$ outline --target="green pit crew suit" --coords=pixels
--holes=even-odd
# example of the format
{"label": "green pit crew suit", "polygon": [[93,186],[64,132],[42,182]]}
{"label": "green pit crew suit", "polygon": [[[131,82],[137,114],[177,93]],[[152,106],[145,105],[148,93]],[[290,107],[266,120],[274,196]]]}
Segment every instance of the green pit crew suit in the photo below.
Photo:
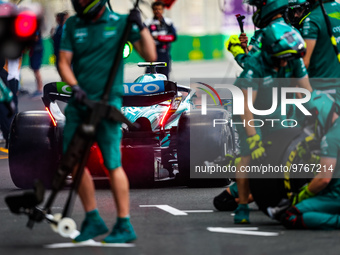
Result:
{"label": "green pit crew suit", "polygon": [[[258,110],[268,110],[272,105],[272,87],[278,87],[278,106],[274,113],[266,116],[262,116],[254,115],[254,119],[279,119],[280,121],[276,121],[273,127],[271,125],[265,125],[260,128],[256,128],[257,132],[263,139],[270,134],[282,128],[281,121],[287,119],[291,119],[293,116],[293,107],[289,107],[287,110],[287,116],[282,116],[281,114],[280,97],[281,99],[280,88],[283,86],[288,86],[282,78],[303,78],[308,75],[303,63],[302,59],[291,60],[286,67],[282,67],[277,71],[273,70],[272,66],[270,66],[265,62],[264,55],[265,53],[260,51],[254,54],[248,61],[243,71],[238,79],[236,80],[235,85],[242,89],[246,89],[249,87],[253,88],[253,91],[257,91],[257,96],[253,107]],[[237,129],[240,137],[240,144],[241,156],[249,155],[250,153],[248,145],[246,141],[247,136],[242,125],[237,125]],[[233,115],[233,122],[242,122],[239,115]]]}
{"label": "green pit crew suit", "polygon": [[288,0],[243,0],[243,2],[253,6],[256,6],[257,10],[253,15],[253,19],[254,25],[261,29],[256,30],[248,46],[252,46],[251,50],[247,54],[243,53],[239,54],[235,54],[233,53],[236,61],[243,69],[246,63],[248,58],[261,49],[262,43],[261,44],[262,36],[262,29],[269,25],[272,22],[285,22],[283,18],[276,19],[272,20],[275,16],[279,14],[283,14],[285,10],[288,5]]}
{"label": "green pit crew suit", "polygon": [[[61,44],[61,50],[66,51],[71,51],[73,54],[73,70],[80,87],[86,92],[88,99],[93,100],[100,100],[103,93],[106,82],[108,78],[108,74],[117,51],[127,20],[127,15],[122,15],[113,13],[106,9],[102,16],[96,22],[87,21],[76,16],[70,17],[65,24]],[[99,126],[96,136],[96,140],[101,150],[104,159],[104,163],[107,169],[111,170],[121,166],[120,143],[122,133],[120,128],[121,124],[116,122],[103,120]],[[65,109],[66,121],[64,132],[64,137],[63,148],[65,153],[70,142],[77,127],[87,117],[87,110],[85,106],[79,105],[73,97]],[[122,107],[123,81],[123,60],[120,65],[111,90],[109,100],[109,104],[119,109]],[[138,27],[134,25],[128,40],[132,43],[140,39],[140,33]]]}
{"label": "green pit crew suit", "polygon": [[[280,88],[284,86],[286,87],[290,85],[286,80],[279,78],[306,78],[308,74],[303,62],[301,58],[288,61],[287,66],[281,68],[277,71],[273,69],[273,65],[270,61],[270,58],[267,53],[263,51],[259,51],[249,58],[242,73],[235,83],[235,85],[242,89],[246,89],[249,87],[253,88],[253,91],[257,91],[257,96],[253,107],[258,110],[266,110],[271,108],[272,104],[272,87],[278,87],[278,106],[274,113],[266,116],[258,116],[254,115],[254,119],[279,119],[280,121],[275,122],[273,128],[271,124],[256,129],[259,135],[265,137],[279,129],[283,128],[280,122],[284,119],[290,119],[294,117],[293,108],[290,104],[286,110],[287,116],[281,116],[280,98],[281,100]],[[246,139],[247,137],[243,125],[237,125],[237,129],[240,137],[240,142],[241,156],[249,155],[250,153]],[[272,22],[270,26],[266,29],[272,29],[274,30],[278,28],[293,29],[284,23]],[[239,115],[233,115],[233,122],[242,122]]]}
{"label": "green pit crew suit", "polygon": [[[248,59],[244,69],[239,78],[236,80],[235,85],[242,89],[246,89],[250,87],[258,93],[253,107],[258,110],[266,110],[271,108],[272,104],[272,87],[278,87],[278,106],[273,114],[265,116],[260,116],[254,115],[254,119],[278,119],[272,128],[272,123],[266,123],[262,128],[256,127],[256,133],[260,136],[262,140],[272,133],[280,129],[285,128],[281,125],[281,121],[285,119],[294,119],[294,108],[289,104],[286,110],[287,116],[281,116],[281,100],[280,88],[289,86],[291,80],[288,78],[308,79],[307,71],[301,58],[289,60],[287,65],[284,67],[280,67],[278,71],[274,70],[270,55],[263,50],[261,50]],[[240,156],[246,156],[251,154],[247,140],[247,136],[246,131],[242,124],[235,124],[239,135],[240,147]],[[276,31],[285,31],[294,33],[294,35],[300,38],[300,44],[304,43],[298,32],[290,26],[283,22],[277,22],[273,21],[264,31],[272,30],[275,35]],[[231,196],[238,197],[237,186],[232,184],[230,187]],[[242,123],[241,117],[238,115],[233,115],[233,123]],[[285,126],[293,125],[294,123],[285,122]]]}
{"label": "green pit crew suit", "polygon": [[[315,40],[316,43],[309,61],[308,71],[312,88],[316,90],[321,90],[326,92],[333,96],[337,104],[340,104],[340,65],[331,43],[330,38],[327,32],[327,26],[319,2],[311,4],[311,13],[304,19],[301,31],[302,36],[307,42],[307,58],[309,46],[308,44],[308,40]],[[340,4],[334,1],[329,1],[324,1],[324,6],[330,20],[332,32],[338,43],[338,49],[340,50],[339,44],[340,36]]]}
{"label": "green pit crew suit", "polygon": [[[240,67],[244,68],[248,60],[254,53],[258,52],[261,48],[262,33],[262,29],[258,29],[260,30],[256,30],[250,41],[249,46],[253,46],[247,54],[239,54],[235,57],[235,61],[240,65]],[[284,19],[282,19],[282,18],[278,20],[279,22]]]}
{"label": "green pit crew suit", "polygon": [[[325,131],[325,121],[320,120],[320,115],[326,116],[329,127],[324,136],[322,137],[320,145],[321,149],[320,161],[321,167],[318,175],[328,172],[331,173],[330,181],[327,186],[315,195],[310,190],[308,195],[295,205],[289,209],[282,215],[281,220],[285,227],[290,228],[324,229],[340,229],[340,163],[340,118],[338,117],[333,122],[335,109],[332,105],[334,101],[330,96],[323,93],[319,93],[320,91],[315,92],[319,94],[316,96],[318,115],[319,124]],[[310,189],[312,182],[321,177],[316,176],[304,189]],[[335,163],[330,167],[324,164],[326,158],[328,160]],[[330,102],[327,107],[327,101]]]}

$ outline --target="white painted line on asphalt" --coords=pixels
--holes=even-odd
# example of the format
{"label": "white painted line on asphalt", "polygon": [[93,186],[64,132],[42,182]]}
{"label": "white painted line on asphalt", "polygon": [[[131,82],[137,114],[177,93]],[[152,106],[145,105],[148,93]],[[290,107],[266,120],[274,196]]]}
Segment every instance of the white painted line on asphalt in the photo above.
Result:
{"label": "white painted line on asphalt", "polygon": [[167,212],[175,216],[180,216],[189,215],[186,212],[182,211],[168,205],[141,205],[139,206],[143,208],[150,207],[155,207],[162,210]]}
{"label": "white painted line on asphalt", "polygon": [[97,242],[93,240],[89,240],[84,242],[78,243],[74,243],[68,242],[70,243],[60,243],[45,245],[44,248],[52,249],[69,248],[88,247],[106,247],[110,248],[114,247],[119,248],[128,248],[135,247],[135,244],[127,243],[105,243]]}
{"label": "white painted line on asphalt", "polygon": [[[105,243],[97,242],[92,239],[86,241],[78,243],[66,242],[68,243],[60,243],[45,245],[44,248],[54,249],[63,248],[67,248],[86,247],[90,247],[88,246],[97,247],[122,247],[124,248],[135,247],[135,244],[131,243]],[[73,239],[81,233],[77,230],[76,230],[71,234],[70,238]]]}
{"label": "white painted line on asphalt", "polygon": [[208,227],[207,230],[211,232],[223,233],[236,234],[244,235],[263,236],[267,236],[265,237],[274,236],[278,236],[279,234],[280,233],[271,232],[267,232],[257,231],[258,229],[257,227],[253,228],[228,228],[212,227]]}
{"label": "white painted line on asphalt", "polygon": [[183,212],[188,213],[211,213],[215,211],[213,210],[182,210]]}
{"label": "white painted line on asphalt", "polygon": [[[256,231],[260,228],[257,227],[231,227],[233,228],[229,228],[227,229],[240,230],[245,230],[252,231],[250,230]],[[212,229],[214,229],[213,227]]]}

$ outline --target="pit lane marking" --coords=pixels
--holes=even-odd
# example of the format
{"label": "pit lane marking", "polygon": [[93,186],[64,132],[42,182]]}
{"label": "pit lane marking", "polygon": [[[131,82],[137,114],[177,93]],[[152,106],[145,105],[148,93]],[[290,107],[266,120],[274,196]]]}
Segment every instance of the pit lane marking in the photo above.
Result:
{"label": "pit lane marking", "polygon": [[[135,244],[131,243],[104,243],[98,242],[92,239],[86,241],[78,243],[66,242],[68,243],[59,243],[44,245],[44,248],[52,249],[69,248],[88,247],[105,247],[110,248],[115,247],[126,248],[135,247]],[[73,239],[77,236],[78,236],[80,232],[77,230],[75,230],[75,231],[71,233],[70,238]]]}
{"label": "pit lane marking", "polygon": [[278,236],[279,234],[280,233],[272,232],[268,232],[258,231],[258,227],[253,227],[235,228],[230,228],[212,227],[208,227],[207,230],[211,232],[223,233],[236,234],[244,235],[263,236],[267,236],[265,237],[274,236]]}
{"label": "pit lane marking", "polygon": [[72,242],[66,243],[58,243],[54,244],[44,245],[44,248],[52,249],[69,248],[88,247],[104,247],[111,248],[115,247],[124,248],[128,248],[135,247],[135,244],[129,243],[105,243],[97,242],[91,239],[87,241],[79,243],[70,243]]}
{"label": "pit lane marking", "polygon": [[168,205],[140,205],[141,208],[147,208],[154,207],[167,212],[175,216],[187,216],[189,212],[190,213],[208,213],[215,212],[212,210],[180,210]]}

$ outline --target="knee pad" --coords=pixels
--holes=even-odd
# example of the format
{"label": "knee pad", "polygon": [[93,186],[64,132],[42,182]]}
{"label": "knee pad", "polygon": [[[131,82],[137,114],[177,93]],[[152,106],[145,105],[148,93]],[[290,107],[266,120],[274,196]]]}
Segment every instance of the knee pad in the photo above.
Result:
{"label": "knee pad", "polygon": [[291,207],[287,210],[281,216],[281,220],[280,220],[284,227],[288,229],[305,229],[307,228],[303,221],[302,213],[294,206],[292,207]]}
{"label": "knee pad", "polygon": [[235,202],[235,198],[229,194],[225,189],[223,192],[214,198],[213,203],[216,209],[220,211],[233,211],[237,208],[238,204]]}

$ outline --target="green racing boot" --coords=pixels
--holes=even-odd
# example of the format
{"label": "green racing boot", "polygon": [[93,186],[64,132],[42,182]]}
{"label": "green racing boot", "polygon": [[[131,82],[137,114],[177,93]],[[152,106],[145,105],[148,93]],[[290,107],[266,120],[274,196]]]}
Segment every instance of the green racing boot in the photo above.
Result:
{"label": "green racing boot", "polygon": [[234,219],[234,223],[237,224],[250,224],[249,217],[249,209],[248,204],[239,204],[237,208],[234,212],[235,214]]}
{"label": "green racing boot", "polygon": [[105,223],[99,214],[98,210],[96,209],[94,210],[86,213],[86,217],[81,226],[80,234],[72,241],[75,242],[83,242],[89,240],[105,233],[109,231]]}
{"label": "green racing boot", "polygon": [[117,221],[113,228],[112,232],[101,242],[105,243],[127,243],[133,241],[137,239],[137,236],[130,221],[130,217],[125,217],[127,218],[117,218]]}

